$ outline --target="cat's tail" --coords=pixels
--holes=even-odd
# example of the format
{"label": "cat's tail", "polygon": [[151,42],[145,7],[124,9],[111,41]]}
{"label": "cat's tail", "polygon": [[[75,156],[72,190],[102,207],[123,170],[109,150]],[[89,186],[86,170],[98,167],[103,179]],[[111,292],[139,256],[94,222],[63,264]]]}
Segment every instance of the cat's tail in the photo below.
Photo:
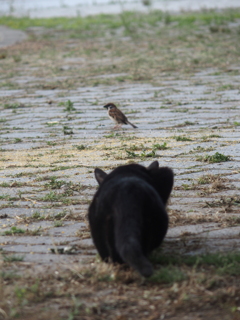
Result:
{"label": "cat's tail", "polygon": [[134,208],[128,205],[123,211],[123,206],[116,212],[115,219],[115,226],[118,226],[115,229],[115,243],[117,251],[120,256],[124,262],[128,264],[140,273],[142,276],[147,277],[151,276],[153,272],[153,268],[150,262],[144,254],[141,242],[141,232],[142,226],[141,215],[138,209],[142,210],[138,206]]}
{"label": "cat's tail", "polygon": [[132,237],[122,239],[121,243],[117,243],[117,247],[118,251],[124,262],[128,264],[136,270],[143,276],[145,277],[149,277],[151,276],[153,272],[153,268],[150,262],[147,258],[143,253],[139,242],[136,238]]}

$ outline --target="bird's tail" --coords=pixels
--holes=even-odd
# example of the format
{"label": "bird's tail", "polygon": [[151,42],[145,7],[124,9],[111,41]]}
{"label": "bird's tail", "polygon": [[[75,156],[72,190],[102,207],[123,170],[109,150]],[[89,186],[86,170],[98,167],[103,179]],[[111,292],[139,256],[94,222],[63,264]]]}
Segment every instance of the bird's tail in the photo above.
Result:
{"label": "bird's tail", "polygon": [[131,125],[133,128],[137,128],[138,127],[131,123],[132,122],[127,121],[127,123]]}

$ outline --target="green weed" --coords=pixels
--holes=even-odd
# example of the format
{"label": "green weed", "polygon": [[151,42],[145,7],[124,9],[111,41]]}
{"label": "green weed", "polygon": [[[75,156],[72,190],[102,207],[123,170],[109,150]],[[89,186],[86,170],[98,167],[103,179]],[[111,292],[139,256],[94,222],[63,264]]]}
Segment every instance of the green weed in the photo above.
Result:
{"label": "green weed", "polygon": [[0,199],[3,200],[10,200],[10,195],[0,195]]}
{"label": "green weed", "polygon": [[139,157],[138,154],[135,153],[131,151],[127,150],[125,150],[127,154],[128,158],[132,158]]}
{"label": "green weed", "polygon": [[207,142],[208,140],[209,142],[211,138],[221,138],[221,136],[219,135],[211,134],[213,135],[205,136],[201,137],[202,141]]}
{"label": "green weed", "polygon": [[216,148],[212,147],[205,148],[200,146],[199,146],[196,147],[189,151],[191,152],[188,153],[194,153],[207,152],[212,151]]}
{"label": "green weed", "polygon": [[14,226],[9,230],[7,230],[3,232],[3,235],[8,235],[21,234],[25,233],[25,230],[23,229],[18,228]]}
{"label": "green weed", "polygon": [[47,298],[52,296],[52,292],[47,290],[48,291],[44,291],[43,288],[40,287],[40,282],[38,278],[32,285],[23,287],[16,287],[14,292],[19,304],[22,306],[24,306],[28,304],[30,302],[39,302],[44,300]]}
{"label": "green weed", "polygon": [[182,188],[185,190],[190,190],[191,188],[192,187],[188,184],[182,184]]}
{"label": "green weed", "polygon": [[33,213],[31,217],[32,219],[37,220],[44,220],[45,218],[46,217],[42,215],[37,211]]}
{"label": "green weed", "polygon": [[232,157],[224,155],[220,153],[216,152],[214,155],[209,155],[201,156],[196,158],[197,161],[212,163],[216,163],[230,161]]}
{"label": "green weed", "polygon": [[47,140],[47,145],[52,146],[56,146],[58,144],[56,142],[48,141]]}
{"label": "green weed", "polygon": [[63,127],[63,131],[64,135],[72,135],[73,133],[72,127],[71,129],[69,126],[65,125]]}
{"label": "green weed", "polygon": [[205,176],[199,177],[199,178],[197,182],[197,183],[201,185],[202,184],[208,184],[212,181],[211,180],[208,175],[203,175]]}
{"label": "green weed", "polygon": [[48,122],[45,124],[49,127],[52,127],[59,124],[57,121],[53,121],[55,122]]}
{"label": "green weed", "polygon": [[54,220],[59,220],[63,218],[67,215],[67,211],[65,210],[62,211],[54,215]]}
{"label": "green weed", "polygon": [[112,138],[119,135],[119,134],[112,133],[108,135],[103,136],[106,138]]}
{"label": "green weed", "polygon": [[173,138],[177,141],[191,141],[193,140],[189,138],[184,136],[174,136]]}
{"label": "green weed", "polygon": [[219,87],[218,87],[217,91],[231,90],[238,89],[238,87],[232,84],[225,84],[227,85],[222,85]]}
{"label": "green weed", "polygon": [[181,109],[176,109],[171,112],[175,112],[184,113],[189,111],[189,109],[187,108],[179,108]]}
{"label": "green weed", "polygon": [[[0,278],[1,278],[6,281],[16,280],[20,278],[20,277],[22,277],[17,274],[13,272],[6,272],[2,271],[1,273],[0,271]],[[17,261],[21,261],[23,260],[19,260]]]}
{"label": "green weed", "polygon": [[171,266],[166,266],[168,267],[162,267],[155,272],[154,273],[149,279],[150,282],[166,284],[172,284],[172,283],[181,281],[186,279],[187,277],[179,268]]}
{"label": "green weed", "polygon": [[151,157],[149,158],[154,157],[156,156],[156,154],[155,150],[152,150],[152,151],[148,153],[145,151],[144,151],[139,155],[144,158],[146,157],[148,158]]}
{"label": "green weed", "polygon": [[199,12],[194,12],[170,15],[172,14],[156,10],[151,10],[147,14],[136,12],[130,12],[124,11],[120,14],[116,15],[103,14],[84,17],[72,17],[71,19],[63,17],[53,18],[36,18],[32,19],[28,17],[19,18],[11,16],[4,16],[0,17],[0,23],[9,27],[17,29],[25,29],[36,26],[47,28],[57,28],[61,30],[72,30],[71,37],[74,38],[80,38],[85,36],[90,33],[94,36],[98,36],[107,30],[115,30],[122,27],[125,31],[125,33],[132,35],[136,33],[138,29],[144,26],[146,30],[146,25],[153,27],[158,27],[161,22],[167,26],[175,24],[180,28],[193,28],[200,23],[210,26],[218,26],[230,21],[234,21],[240,18],[240,12],[237,8],[221,11],[211,10]]}
{"label": "green weed", "polygon": [[69,183],[63,180],[56,180],[59,179],[55,176],[51,176],[53,177],[49,177],[50,182],[45,184],[46,185],[44,185],[46,189],[59,189],[64,185],[69,185]]}
{"label": "green weed", "polygon": [[82,145],[75,145],[72,147],[74,147],[78,150],[85,150],[86,148],[86,146]]}
{"label": "green weed", "polygon": [[76,110],[74,107],[74,103],[70,100],[68,100],[64,103],[65,107],[64,111],[71,112]]}
{"label": "green weed", "polygon": [[4,104],[4,109],[15,109],[19,107],[21,105],[19,103],[15,103],[13,104]]}
{"label": "green weed", "polygon": [[73,320],[79,318],[76,316],[78,316],[80,312],[80,308],[81,309],[83,304],[77,300],[77,298],[73,295],[72,294],[72,298],[73,302],[72,303],[73,305],[68,316],[67,320]]}
{"label": "green weed", "polygon": [[41,200],[43,201],[47,201],[54,202],[59,201],[61,200],[63,196],[62,194],[58,194],[52,191],[51,192],[47,194],[43,197],[42,198]]}
{"label": "green weed", "polygon": [[0,184],[0,187],[10,187],[10,183],[9,183],[4,182]]}
{"label": "green weed", "polygon": [[213,134],[209,135],[209,138],[221,138],[221,136],[216,134]]}
{"label": "green weed", "polygon": [[23,256],[13,255],[3,255],[3,261],[6,262],[14,262],[23,261],[24,259],[24,257]]}
{"label": "green weed", "polygon": [[70,166],[60,166],[56,167],[50,170],[53,171],[58,171],[70,169],[73,167]]}
{"label": "green weed", "polygon": [[164,150],[168,149],[167,144],[165,141],[164,143],[160,145],[161,144],[154,144],[153,146],[153,150]]}
{"label": "green weed", "polygon": [[191,255],[187,256],[173,255],[165,255],[160,253],[157,249],[151,256],[150,258],[152,262],[165,266],[165,265],[169,266],[184,266],[184,265],[197,267],[208,266],[215,266],[217,273],[224,274],[240,275],[240,252],[222,253],[211,253],[203,255]]}
{"label": "green weed", "polygon": [[194,125],[196,123],[189,121],[185,121],[184,124],[187,125]]}
{"label": "green weed", "polygon": [[63,226],[63,222],[61,221],[55,221],[54,223],[54,227],[62,227]]}

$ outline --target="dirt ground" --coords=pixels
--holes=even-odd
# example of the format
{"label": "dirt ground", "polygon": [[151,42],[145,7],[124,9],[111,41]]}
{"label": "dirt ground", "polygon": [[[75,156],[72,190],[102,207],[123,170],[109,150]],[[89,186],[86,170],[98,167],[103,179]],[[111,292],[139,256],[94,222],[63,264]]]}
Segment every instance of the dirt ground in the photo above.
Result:
{"label": "dirt ground", "polygon": [[[240,209],[240,164],[239,139],[240,133],[240,60],[239,21],[209,26],[199,24],[193,28],[179,27],[166,21],[165,25],[150,27],[142,33],[131,26],[124,24],[127,34],[120,29],[93,36],[89,30],[83,35],[62,30],[37,27],[27,28],[28,39],[20,43],[0,50],[0,227],[0,319],[114,319],[121,320],[142,319],[155,320],[240,319]],[[147,280],[142,278],[132,270],[123,267],[104,264],[99,260],[91,240],[86,216],[88,207],[97,186],[93,173],[95,166],[109,171],[119,165],[135,162],[146,165],[157,159],[161,166],[170,166],[175,172],[174,188],[168,208],[170,227],[163,245],[151,258],[156,270],[154,276]],[[116,131],[102,106],[108,102],[115,102],[138,128],[126,126]]]}

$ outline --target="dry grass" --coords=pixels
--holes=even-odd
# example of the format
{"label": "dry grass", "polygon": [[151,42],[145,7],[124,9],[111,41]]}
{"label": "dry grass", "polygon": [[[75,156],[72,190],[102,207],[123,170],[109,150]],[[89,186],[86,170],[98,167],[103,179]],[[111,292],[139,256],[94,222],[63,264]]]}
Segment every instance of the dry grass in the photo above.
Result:
{"label": "dry grass", "polygon": [[[230,319],[234,316],[238,316],[239,296],[239,276],[226,274],[216,274],[215,269],[210,266],[204,265],[200,267],[182,265],[177,268],[169,267],[172,272],[183,273],[184,277],[179,281],[172,282],[167,278],[158,278],[159,272],[152,279],[144,280],[134,272],[123,267],[115,266],[93,261],[90,266],[85,267],[78,264],[72,266],[67,270],[61,270],[61,266],[56,272],[46,272],[37,275],[29,269],[18,279],[14,278],[14,274],[6,273],[2,276],[1,299],[0,307],[12,318],[25,319],[50,319],[103,319],[142,319],[158,319],[164,315],[169,319],[174,319],[174,315],[181,313],[187,314],[201,310],[207,314],[213,314],[213,319],[217,319],[218,312],[212,307],[218,305],[217,309],[221,311],[222,315],[221,319]],[[13,269],[9,265],[5,264],[5,272]],[[18,270],[22,267],[16,264],[14,269]],[[164,270],[164,267],[158,266],[159,271]]]}

